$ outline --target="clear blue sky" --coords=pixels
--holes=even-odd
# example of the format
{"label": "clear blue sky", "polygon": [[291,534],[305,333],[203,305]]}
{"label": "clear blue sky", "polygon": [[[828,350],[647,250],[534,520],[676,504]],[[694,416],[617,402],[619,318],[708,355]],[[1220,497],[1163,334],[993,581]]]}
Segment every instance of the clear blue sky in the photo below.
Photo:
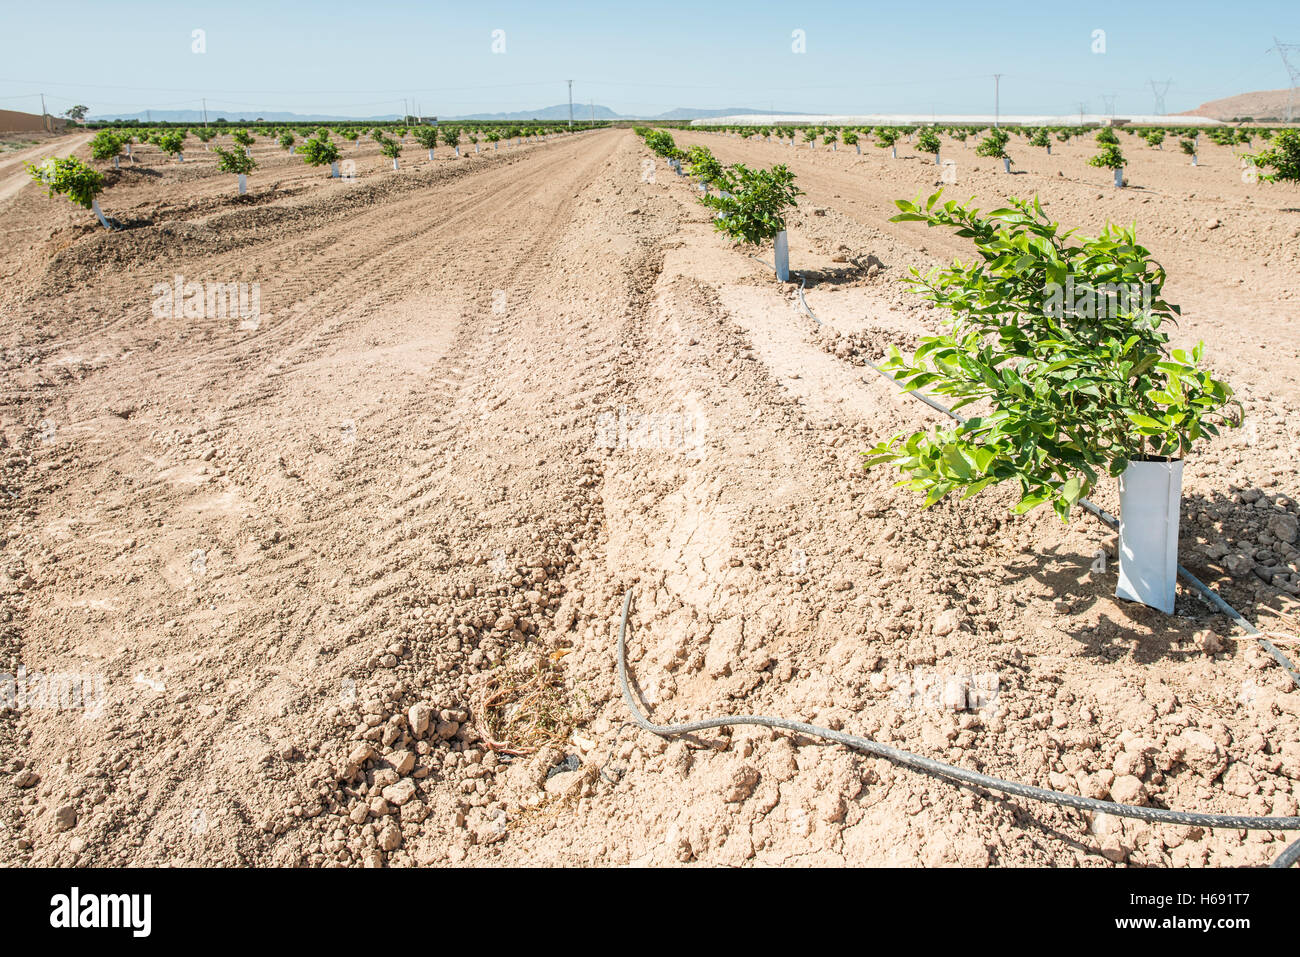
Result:
{"label": "clear blue sky", "polygon": [[[389,2],[385,0],[227,0],[223,2],[0,0],[4,56],[0,61],[0,108],[40,111],[35,93],[44,91],[52,114],[84,102],[94,115],[196,107],[206,94],[210,115],[240,110],[367,115],[401,112],[404,97],[418,99],[422,113],[443,115],[536,108],[567,101],[566,79],[573,78],[575,103],[597,102],[624,114],[650,115],[676,107],[745,107],[812,112],[991,112],[994,72],[1000,72],[1003,113],[1072,113],[1082,103],[1100,113],[1103,94],[1114,94],[1118,112],[1151,112],[1149,79],[1173,79],[1165,104],[1171,113],[1238,92],[1286,87],[1288,80],[1271,38],[1300,44],[1300,0],[1129,2],[913,2],[765,3],[760,0],[704,2]],[[206,31],[206,53],[192,53],[192,30]],[[1092,53],[1092,32],[1105,30],[1106,53]],[[792,30],[806,34],[806,53],[792,53]],[[505,31],[505,53],[492,53],[493,30]]]}

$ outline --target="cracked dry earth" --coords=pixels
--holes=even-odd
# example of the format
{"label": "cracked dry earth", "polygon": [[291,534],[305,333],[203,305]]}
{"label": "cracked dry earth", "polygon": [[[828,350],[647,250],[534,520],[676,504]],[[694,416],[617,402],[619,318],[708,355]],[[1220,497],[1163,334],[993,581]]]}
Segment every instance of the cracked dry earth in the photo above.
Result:
{"label": "cracked dry earth", "polygon": [[[629,130],[608,130],[428,161],[421,150],[395,174],[372,145],[356,149],[357,182],[331,182],[261,142],[247,199],[197,149],[181,168],[144,146],[100,200],[128,229],[108,235],[64,201],[24,187],[6,201],[0,353],[4,380],[0,672],[90,677],[86,707],[56,707],[39,697],[0,714],[0,864],[19,865],[855,864],[949,866],[1255,865],[1272,860],[1286,834],[1153,826],[1011,800],[944,782],[821,742],[745,727],[665,742],[632,726],[615,681],[614,642],[624,589],[634,589],[629,662],[636,689],[659,722],[754,712],[810,720],[1000,776],[1093,796],[1202,811],[1296,814],[1300,696],[1276,665],[1189,592],[1169,617],[1113,599],[1115,536],[1085,516],[1065,527],[1046,511],[1012,518],[1000,490],[922,512],[889,472],[861,470],[858,453],[886,435],[939,422],[862,365],[888,342],[912,343],[938,320],[895,282],[910,267],[969,252],[949,237],[888,223],[892,200],[930,188],[936,172],[917,157],[812,152],[694,132],[725,161],[790,162],[808,194],[791,222],[792,258],[824,327],[801,315],[791,287],[715,234],[689,183],[661,166],[645,180],[646,150]],[[1249,427],[1208,445],[1188,467],[1181,560],[1263,628],[1295,636],[1298,355],[1286,324],[1295,318],[1295,247],[1274,239],[1296,223],[1294,194],[1238,194],[1229,176],[1209,207],[1224,227],[1207,230],[1171,153],[1142,174],[1162,188],[1098,200],[1081,145],[1010,181],[970,160],[958,193],[1041,192],[1055,216],[1084,225],[1136,217],[1186,310],[1180,337],[1206,338],[1212,362],[1244,397]],[[154,285],[184,281],[260,283],[260,319],[157,317]]]}

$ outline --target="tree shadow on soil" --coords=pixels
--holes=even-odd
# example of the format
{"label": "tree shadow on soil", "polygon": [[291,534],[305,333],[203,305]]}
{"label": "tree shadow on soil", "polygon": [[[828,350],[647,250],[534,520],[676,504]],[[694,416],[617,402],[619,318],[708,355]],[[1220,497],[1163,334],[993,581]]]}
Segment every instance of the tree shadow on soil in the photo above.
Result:
{"label": "tree shadow on soil", "polygon": [[[1081,644],[1086,655],[1109,660],[1131,653],[1138,663],[1152,663],[1162,659],[1182,660],[1202,653],[1190,640],[1196,631],[1211,625],[1228,650],[1245,636],[1180,576],[1173,615],[1113,596],[1118,573],[1115,537],[1107,543],[1106,570],[1093,571],[1094,558],[1061,547],[1023,551],[1004,566],[1004,583],[1037,581],[1041,593],[1069,604],[1069,613],[1060,617],[1060,630]],[[1181,509],[1179,563],[1252,623],[1263,611],[1295,615],[1295,598],[1271,582],[1273,575],[1287,570],[1280,554],[1269,552],[1269,521],[1284,512],[1295,516],[1294,497],[1286,493],[1262,494],[1258,501],[1267,507],[1235,501],[1230,493],[1185,494]],[[1251,554],[1254,567],[1234,576],[1227,569],[1226,557],[1211,558],[1206,547],[1217,542],[1230,542],[1227,555]]]}
{"label": "tree shadow on soil", "polygon": [[[1049,606],[1043,614],[1048,625],[1079,643],[1081,655],[1109,662],[1130,654],[1136,662],[1147,664],[1163,660],[1184,660],[1200,653],[1189,639],[1202,624],[1193,619],[1205,617],[1210,609],[1188,589],[1180,587],[1173,616],[1141,604],[1114,597],[1118,572],[1113,542],[1108,544],[1104,572],[1092,571],[1096,556],[1087,556],[1061,547],[1023,552],[1004,567],[1003,585],[1033,580],[1039,584],[1041,597],[1068,603],[1069,610],[1058,615]],[[1029,614],[1022,619],[1032,624],[1038,622]]]}
{"label": "tree shadow on soil", "polygon": [[148,167],[123,166],[119,169],[111,169],[105,172],[106,189],[124,181],[129,181],[136,178],[162,179],[162,173],[159,169]]}
{"label": "tree shadow on soil", "polygon": [[807,281],[806,289],[811,289],[822,284],[834,286],[855,284],[870,279],[868,271],[873,265],[882,271],[889,268],[872,253],[859,259],[852,260],[850,264],[837,268],[820,269],[816,268],[799,268],[798,273]]}

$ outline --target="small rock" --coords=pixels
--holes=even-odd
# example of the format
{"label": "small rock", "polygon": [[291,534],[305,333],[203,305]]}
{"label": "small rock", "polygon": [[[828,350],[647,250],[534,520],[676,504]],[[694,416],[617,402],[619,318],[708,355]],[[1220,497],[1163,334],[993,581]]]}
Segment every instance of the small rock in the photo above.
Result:
{"label": "small rock", "polygon": [[415,757],[413,753],[405,750],[392,752],[384,758],[397,774],[402,775],[408,774],[413,768],[415,763]]}
{"label": "small rock", "polygon": [[1280,541],[1287,543],[1295,543],[1300,532],[1300,524],[1295,516],[1287,513],[1276,513],[1270,519],[1267,526],[1270,533]]}
{"label": "small rock", "polygon": [[401,805],[400,816],[402,823],[421,823],[427,818],[429,811],[427,806],[421,801],[417,799],[408,802]]}
{"label": "small rock", "polygon": [[1254,563],[1253,559],[1239,553],[1227,555],[1224,561],[1225,566],[1228,572],[1235,577],[1240,577],[1253,571],[1254,569]]}
{"label": "small rock", "polygon": [[411,706],[408,712],[408,721],[412,734],[416,737],[423,735],[428,728],[433,712],[431,707],[422,703]]}
{"label": "small rock", "polygon": [[723,801],[730,803],[737,803],[746,800],[754,791],[760,779],[759,771],[748,765],[743,765],[734,771],[723,794]]}
{"label": "small rock", "polygon": [[1219,745],[1205,732],[1196,728],[1189,728],[1169,741],[1170,757],[1176,761],[1180,761],[1199,774],[1212,780],[1222,773],[1227,764],[1227,759]]}
{"label": "small rock", "polygon": [[401,846],[402,840],[401,830],[390,821],[379,834],[379,845],[380,849],[386,852],[391,852]]}
{"label": "small rock", "polygon": [[1117,776],[1110,788],[1110,795],[1113,800],[1122,804],[1143,804],[1146,797],[1145,789],[1140,779],[1132,774]]}
{"label": "small rock", "polygon": [[1209,629],[1204,629],[1195,633],[1192,640],[1197,647],[1206,655],[1212,656],[1223,651],[1223,645],[1218,635]]}
{"label": "small rock", "polygon": [[76,808],[72,805],[63,805],[56,810],[54,814],[54,829],[57,833],[69,830],[75,826],[77,822]]}
{"label": "small rock", "polygon": [[30,769],[24,769],[18,773],[14,781],[15,786],[19,788],[30,788],[37,784],[40,780],[39,775]]}
{"label": "small rock", "polygon": [[416,796],[416,788],[414,782],[407,777],[394,784],[382,789],[382,797],[390,804],[400,808]]}
{"label": "small rock", "polygon": [[956,630],[960,621],[960,617],[957,609],[949,609],[942,612],[936,617],[934,625],[934,634],[938,636],[944,636],[949,634]]}

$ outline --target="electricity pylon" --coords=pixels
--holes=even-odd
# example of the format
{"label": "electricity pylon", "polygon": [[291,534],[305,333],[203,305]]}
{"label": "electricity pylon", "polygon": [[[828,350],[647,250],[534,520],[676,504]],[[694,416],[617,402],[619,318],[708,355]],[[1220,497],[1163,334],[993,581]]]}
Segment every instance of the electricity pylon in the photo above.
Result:
{"label": "electricity pylon", "polygon": [[1154,96],[1154,111],[1156,115],[1165,115],[1166,111],[1165,100],[1165,95],[1171,86],[1172,80],[1167,80],[1160,83],[1154,80],[1149,80]]}
{"label": "electricity pylon", "polygon": [[1274,36],[1274,47],[1265,52],[1277,52],[1282,60],[1283,64],[1289,75],[1291,83],[1288,92],[1288,100],[1286,118],[1287,123],[1293,121],[1295,103],[1297,96],[1297,90],[1300,86],[1300,44],[1284,44]]}

